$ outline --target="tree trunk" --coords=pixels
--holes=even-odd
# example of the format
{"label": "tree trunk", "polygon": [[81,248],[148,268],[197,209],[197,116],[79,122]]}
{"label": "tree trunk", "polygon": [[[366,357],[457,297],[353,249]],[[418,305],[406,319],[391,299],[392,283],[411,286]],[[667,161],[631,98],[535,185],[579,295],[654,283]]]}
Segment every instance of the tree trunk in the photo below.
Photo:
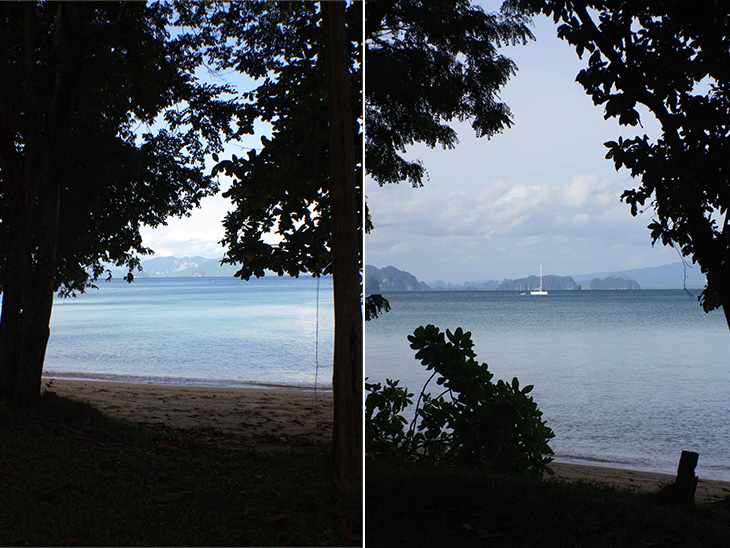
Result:
{"label": "tree trunk", "polygon": [[[55,286],[60,209],[60,176],[63,158],[61,150],[73,104],[74,91],[82,70],[83,44],[77,7],[73,1],[58,5],[54,22],[53,47],[46,68],[40,73],[35,57],[33,5],[26,6],[26,74],[27,102],[41,101],[41,95],[48,102],[43,105],[44,116],[34,124],[29,122],[24,134],[25,148],[23,165],[18,161],[13,142],[14,129],[8,127],[3,105],[0,97],[0,157],[8,190],[3,197],[8,201],[6,224],[10,247],[7,251],[6,278],[3,290],[2,313],[0,317],[0,403],[17,406],[32,404],[39,399],[43,366],[50,330],[50,322]],[[39,78],[48,79],[48,93],[35,93]]]}
{"label": "tree trunk", "polygon": [[20,335],[16,342],[20,350],[12,404],[16,406],[30,405],[40,398],[42,372],[48,340],[50,335],[50,323],[55,285],[56,260],[60,205],[60,193],[57,155],[54,151],[55,147],[49,143],[46,148],[41,195],[40,211],[38,244],[34,246],[35,254],[32,278],[26,282],[28,286],[26,303],[21,312]]}
{"label": "tree trunk", "polygon": [[328,101],[331,169],[329,183],[332,243],[335,328],[335,339],[333,372],[334,412],[333,444],[334,478],[337,487],[349,497],[362,498],[363,444],[363,381],[361,283],[358,237],[358,209],[356,201],[356,187],[353,131],[354,123],[351,102],[349,76],[349,49],[345,37],[345,2],[323,2],[321,6],[326,33],[326,57],[328,84]]}
{"label": "tree trunk", "polygon": [[3,289],[2,312],[0,319],[0,405],[7,405],[12,402],[17,378],[17,367],[20,357],[20,346],[18,342],[20,338],[22,304],[21,303],[20,277],[17,262],[9,258],[14,253],[9,249],[8,258],[7,273]]}
{"label": "tree trunk", "polygon": [[[15,272],[9,275],[3,294],[0,340],[0,403],[8,405],[21,406],[33,404],[40,396],[41,378],[45,354],[50,331],[49,326],[54,292],[53,277],[55,270],[55,256],[53,262],[43,266],[36,264],[31,270],[30,278],[22,279],[18,273],[21,269],[11,267]],[[55,239],[49,243],[55,244]]]}
{"label": "tree trunk", "polygon": [[677,501],[682,504],[689,506],[694,504],[694,502],[698,478],[695,474],[695,469],[698,461],[699,453],[688,451],[682,450],[675,481],[675,486],[677,494]]}

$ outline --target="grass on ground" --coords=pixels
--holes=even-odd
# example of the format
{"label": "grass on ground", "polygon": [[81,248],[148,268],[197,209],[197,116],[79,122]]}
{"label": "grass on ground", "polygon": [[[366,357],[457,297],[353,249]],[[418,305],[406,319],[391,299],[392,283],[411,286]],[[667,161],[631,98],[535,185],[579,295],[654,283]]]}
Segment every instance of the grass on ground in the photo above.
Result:
{"label": "grass on ground", "polygon": [[246,448],[225,439],[216,440],[215,433],[153,429],[108,416],[89,405],[47,393],[38,407],[22,413],[0,408],[0,546],[45,546],[358,546],[362,519],[361,503],[338,499],[330,486],[330,446],[258,449]]}
{"label": "grass on ground", "polygon": [[440,470],[416,465],[405,466],[369,462],[366,468],[366,519],[365,538],[368,546],[389,547],[419,546],[492,547],[703,547],[730,547],[730,509],[722,503],[682,509],[663,502],[660,494],[641,494],[588,483],[571,484],[557,481],[491,476],[475,471]]}

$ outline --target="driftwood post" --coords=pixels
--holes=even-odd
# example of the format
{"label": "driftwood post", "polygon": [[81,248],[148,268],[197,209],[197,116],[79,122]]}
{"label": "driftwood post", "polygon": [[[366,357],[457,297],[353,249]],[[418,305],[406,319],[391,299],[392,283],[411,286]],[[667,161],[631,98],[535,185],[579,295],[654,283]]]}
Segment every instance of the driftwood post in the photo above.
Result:
{"label": "driftwood post", "polygon": [[699,455],[695,452],[687,451],[682,450],[677,472],[677,476],[675,481],[677,497],[678,501],[683,504],[690,505],[694,504],[694,500],[698,479],[694,472],[697,464]]}

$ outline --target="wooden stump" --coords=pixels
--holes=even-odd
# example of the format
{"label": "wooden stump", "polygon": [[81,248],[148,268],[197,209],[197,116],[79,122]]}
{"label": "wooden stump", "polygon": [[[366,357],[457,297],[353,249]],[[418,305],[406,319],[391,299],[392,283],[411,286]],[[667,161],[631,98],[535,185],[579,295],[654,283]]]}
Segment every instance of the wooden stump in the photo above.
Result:
{"label": "wooden stump", "polygon": [[677,472],[677,476],[675,481],[677,500],[682,504],[693,505],[698,479],[694,472],[698,461],[699,454],[695,452],[687,451],[682,450]]}

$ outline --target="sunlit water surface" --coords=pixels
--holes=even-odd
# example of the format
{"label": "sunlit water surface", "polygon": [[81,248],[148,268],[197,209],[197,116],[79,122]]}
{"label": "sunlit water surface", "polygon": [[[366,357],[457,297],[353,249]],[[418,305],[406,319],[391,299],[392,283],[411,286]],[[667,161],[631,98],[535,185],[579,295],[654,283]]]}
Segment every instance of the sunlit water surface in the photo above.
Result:
{"label": "sunlit water surface", "polygon": [[720,310],[705,315],[694,298],[681,290],[644,290],[636,291],[552,291],[546,296],[533,296],[512,292],[462,292],[384,293],[393,310],[366,324],[366,375],[373,381],[395,378],[417,395],[429,375],[416,359],[406,338],[416,327],[431,323],[443,329],[461,327],[472,332],[478,362],[487,362],[496,379],[518,377],[521,385],[535,384],[532,394],[556,436],[551,444],[557,460],[674,473],[682,450],[693,450],[700,454],[697,470],[700,477],[730,480],[730,333]]}
{"label": "sunlit water surface", "polygon": [[331,386],[333,346],[333,302],[331,277],[321,278],[318,288],[316,279],[271,276],[246,282],[236,278],[136,278],[132,285],[120,280],[98,282],[99,290],[91,290],[77,298],[55,299],[45,367],[46,376],[141,382],[214,385],[280,384],[298,386]]}

